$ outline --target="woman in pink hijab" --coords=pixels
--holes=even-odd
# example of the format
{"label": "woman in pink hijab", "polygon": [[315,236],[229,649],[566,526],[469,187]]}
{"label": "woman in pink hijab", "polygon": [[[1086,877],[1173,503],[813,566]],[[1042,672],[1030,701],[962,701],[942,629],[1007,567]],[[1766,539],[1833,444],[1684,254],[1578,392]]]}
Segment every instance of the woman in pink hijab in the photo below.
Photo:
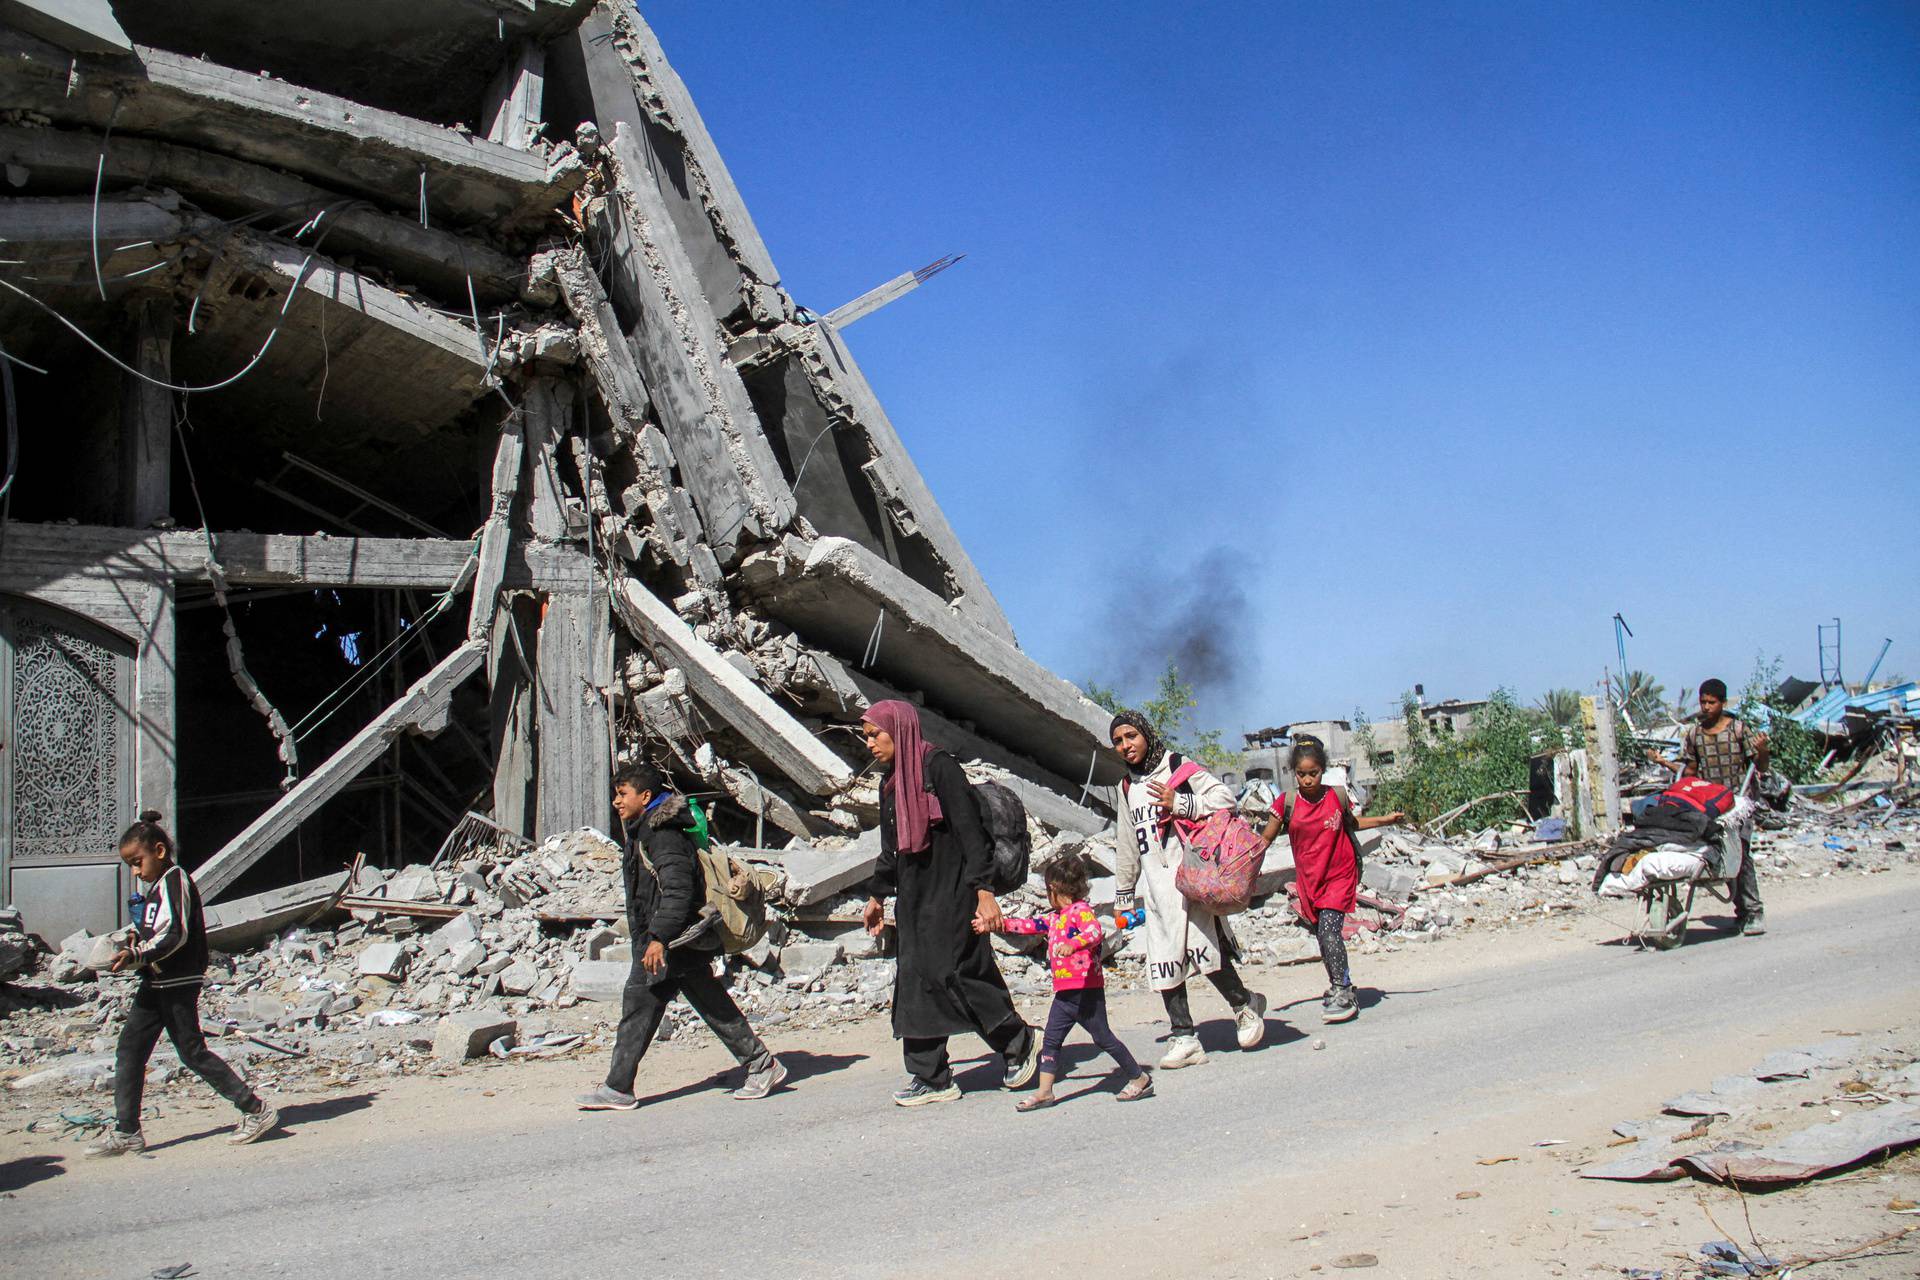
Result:
{"label": "woman in pink hijab", "polygon": [[886,771],[881,790],[881,851],[864,913],[867,930],[878,935],[884,924],[884,898],[894,895],[898,950],[892,1017],[894,1034],[901,1040],[910,1080],[893,1097],[898,1106],[916,1106],[960,1098],[949,1064],[947,1038],[963,1031],[979,1034],[1003,1059],[1002,1087],[1015,1090],[1030,1083],[1037,1069],[1040,1039],[1019,1016],[995,960],[989,933],[974,932],[976,918],[993,930],[1002,916],[990,888],[991,846],[969,784],[957,760],[922,740],[918,711],[908,703],[890,699],[871,705],[861,726],[874,759]]}

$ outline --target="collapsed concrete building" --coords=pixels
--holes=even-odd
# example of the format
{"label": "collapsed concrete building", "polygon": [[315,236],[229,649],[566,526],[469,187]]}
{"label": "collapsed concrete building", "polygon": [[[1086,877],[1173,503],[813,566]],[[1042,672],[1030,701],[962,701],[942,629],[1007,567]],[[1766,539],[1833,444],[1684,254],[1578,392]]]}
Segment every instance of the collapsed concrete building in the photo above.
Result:
{"label": "collapsed concrete building", "polygon": [[113,841],[140,809],[165,812],[210,899],[323,875],[357,851],[386,866],[427,858],[472,811],[524,837],[607,823],[610,768],[618,758],[650,757],[717,798],[720,835],[769,849],[854,833],[874,818],[856,726],[867,702],[900,695],[923,705],[932,738],[1007,774],[1048,829],[1089,834],[1107,826],[1103,712],[1024,653],[839,332],[881,298],[819,317],[790,297],[690,96],[639,13],[612,0],[344,0],[325,6],[263,6],[239,0],[0,0],[0,326],[10,439],[0,556],[0,891],[43,937],[119,923],[127,890]]}

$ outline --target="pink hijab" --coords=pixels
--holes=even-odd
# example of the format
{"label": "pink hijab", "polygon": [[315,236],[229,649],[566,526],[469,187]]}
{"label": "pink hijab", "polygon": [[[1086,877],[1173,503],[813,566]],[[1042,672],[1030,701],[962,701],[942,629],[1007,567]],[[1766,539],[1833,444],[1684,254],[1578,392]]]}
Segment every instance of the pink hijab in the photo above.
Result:
{"label": "pink hijab", "polygon": [[930,845],[929,827],[944,817],[937,797],[925,787],[925,760],[936,749],[923,740],[918,710],[901,700],[886,700],[872,704],[862,718],[889,734],[895,745],[893,766],[882,786],[893,794],[895,803],[896,849],[902,853],[924,852]]}

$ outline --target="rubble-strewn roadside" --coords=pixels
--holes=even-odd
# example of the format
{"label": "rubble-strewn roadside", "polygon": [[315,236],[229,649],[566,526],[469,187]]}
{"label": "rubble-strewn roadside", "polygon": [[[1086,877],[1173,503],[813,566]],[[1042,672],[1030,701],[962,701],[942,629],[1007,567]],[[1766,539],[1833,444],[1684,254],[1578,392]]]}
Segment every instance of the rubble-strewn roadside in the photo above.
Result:
{"label": "rubble-strewn roadside", "polygon": [[[607,1047],[629,961],[615,845],[600,833],[582,829],[498,861],[362,873],[344,920],[289,928],[262,946],[214,959],[201,1009],[218,1051],[264,1088],[291,1092],[340,1087],[364,1078],[453,1070],[470,1056],[541,1057]],[[815,850],[803,884],[763,865],[780,907],[763,943],[726,961],[741,1008],[763,1029],[827,1027],[881,1014],[890,1001],[892,970],[884,939],[869,938],[858,926],[859,885],[872,850],[852,839]],[[1365,894],[1381,905],[1356,912],[1351,945],[1360,955],[1434,944],[1464,930],[1508,930],[1557,913],[1594,909],[1590,852],[1543,845],[1542,860],[1461,884],[1431,883],[1527,855],[1527,845],[1500,846],[1492,832],[1440,844],[1392,830],[1368,853]],[[0,961],[25,965],[0,990],[0,1069],[16,1107],[42,1115],[110,1089],[114,1037],[134,979],[86,969],[108,950],[79,934],[54,953],[37,953],[12,917],[0,917]],[[1764,880],[1874,874],[1917,859],[1920,811],[1838,817],[1797,809],[1781,828],[1757,833],[1757,855]],[[1318,962],[1314,941],[1278,893],[1235,920],[1249,967]],[[1038,996],[1049,990],[1044,968],[1002,937],[1002,966],[1015,995]],[[1108,948],[1116,986],[1138,985],[1142,963],[1134,936],[1121,935]],[[164,1047],[150,1068],[151,1095],[164,1105],[171,1087],[196,1088]],[[1105,845],[1043,833],[1039,858],[1073,847],[1111,865]],[[691,1009],[677,1001],[659,1034],[669,1040],[696,1023]],[[1037,890],[1004,899],[1012,911],[1038,910]],[[1270,883],[1285,885],[1283,848],[1269,857]],[[1607,902],[1597,911],[1624,924],[1632,905]],[[826,897],[794,904],[836,876],[843,884]],[[1112,879],[1097,881],[1094,897],[1110,903]]]}

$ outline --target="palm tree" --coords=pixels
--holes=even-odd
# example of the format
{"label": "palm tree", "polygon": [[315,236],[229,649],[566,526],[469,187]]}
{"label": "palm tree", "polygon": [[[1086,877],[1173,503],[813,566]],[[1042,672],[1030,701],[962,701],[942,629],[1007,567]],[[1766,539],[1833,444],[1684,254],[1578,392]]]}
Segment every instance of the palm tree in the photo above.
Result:
{"label": "palm tree", "polygon": [[1580,692],[1569,688],[1548,689],[1536,702],[1536,707],[1557,725],[1563,728],[1572,726],[1581,716]]}
{"label": "palm tree", "polygon": [[1667,713],[1664,701],[1664,686],[1643,671],[1634,670],[1625,673],[1624,683],[1619,695],[1621,704],[1628,717],[1638,725],[1649,725]]}

